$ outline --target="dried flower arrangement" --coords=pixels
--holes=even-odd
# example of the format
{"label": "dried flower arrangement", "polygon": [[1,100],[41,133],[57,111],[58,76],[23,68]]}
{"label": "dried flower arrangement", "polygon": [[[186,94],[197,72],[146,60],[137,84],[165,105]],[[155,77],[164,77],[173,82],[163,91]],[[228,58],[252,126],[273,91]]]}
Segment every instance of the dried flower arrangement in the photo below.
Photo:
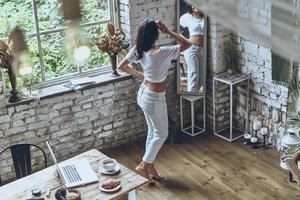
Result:
{"label": "dried flower arrangement", "polygon": [[123,31],[119,29],[114,27],[114,25],[109,22],[108,21],[107,27],[107,31],[105,35],[99,38],[97,38],[95,43],[99,49],[100,50],[103,52],[107,53],[111,56],[113,56],[118,53],[128,49],[129,45],[130,46],[129,42],[125,40],[125,35]]}
{"label": "dried flower arrangement", "polygon": [[125,35],[123,31],[119,29],[114,27],[114,25],[109,22],[108,22],[107,26],[107,30],[105,35],[100,37],[96,39],[95,44],[99,49],[102,52],[106,53],[110,56],[112,68],[113,68],[113,75],[118,76],[118,74],[116,71],[116,57],[118,53],[124,53],[129,48],[130,44],[125,38]]}
{"label": "dried flower arrangement", "polygon": [[13,59],[12,56],[11,52],[8,46],[4,41],[0,40],[0,59],[1,61],[0,66],[1,68],[5,68],[7,69],[11,67],[12,59]]}
{"label": "dried flower arrangement", "polygon": [[0,68],[8,69],[7,70],[8,75],[12,90],[10,91],[11,95],[8,100],[10,103],[21,101],[23,98],[21,94],[17,91],[17,80],[15,71],[13,70],[12,63],[14,58],[12,52],[12,51],[9,47],[4,41],[0,40]]}

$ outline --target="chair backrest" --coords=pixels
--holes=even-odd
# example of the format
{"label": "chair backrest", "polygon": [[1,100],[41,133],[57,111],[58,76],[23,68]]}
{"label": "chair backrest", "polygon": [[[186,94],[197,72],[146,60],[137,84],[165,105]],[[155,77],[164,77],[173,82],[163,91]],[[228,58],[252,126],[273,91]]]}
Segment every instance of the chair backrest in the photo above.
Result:
{"label": "chair backrest", "polygon": [[[10,149],[14,166],[16,177],[18,179],[28,175],[32,173],[31,158],[31,153],[30,148],[31,146],[35,147],[40,150],[43,154],[44,158],[44,164],[46,169],[47,165],[47,160],[46,155],[43,149],[36,145],[32,144],[15,144],[6,148],[0,152],[0,155],[5,152],[5,151]],[[0,186],[2,185],[2,181],[0,176]]]}

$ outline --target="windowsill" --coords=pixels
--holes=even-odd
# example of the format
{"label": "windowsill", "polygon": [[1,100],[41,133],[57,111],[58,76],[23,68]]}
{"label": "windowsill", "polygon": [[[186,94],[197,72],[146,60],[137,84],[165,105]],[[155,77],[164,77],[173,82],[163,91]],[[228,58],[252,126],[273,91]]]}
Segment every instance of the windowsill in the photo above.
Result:
{"label": "windowsill", "polygon": [[[119,72],[120,76],[116,77],[113,77],[111,72],[108,73],[105,73],[98,75],[90,77],[95,83],[90,84],[83,87],[79,90],[75,90],[64,86],[68,81],[68,80],[62,83],[43,88],[42,88],[38,90],[38,94],[39,100],[43,100],[44,99],[63,95],[69,93],[76,92],[80,91],[81,92],[84,90],[93,88],[105,85],[112,83],[118,82],[131,79],[132,77],[133,76],[126,73]],[[23,100],[15,103],[7,103],[6,108],[18,106],[19,105],[28,104],[32,102],[37,101],[36,97],[30,97],[28,98]]]}

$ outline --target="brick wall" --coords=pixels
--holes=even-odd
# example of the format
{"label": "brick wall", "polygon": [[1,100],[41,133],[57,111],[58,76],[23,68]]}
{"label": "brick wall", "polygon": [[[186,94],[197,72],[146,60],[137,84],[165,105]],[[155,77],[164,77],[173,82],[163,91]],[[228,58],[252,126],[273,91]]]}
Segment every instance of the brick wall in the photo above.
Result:
{"label": "brick wall", "polygon": [[[286,87],[273,83],[272,78],[272,59],[270,47],[262,42],[258,42],[256,36],[243,33],[236,36],[235,41],[238,47],[240,58],[239,62],[241,66],[241,72],[249,74],[251,79],[250,86],[249,113],[250,133],[253,133],[252,124],[254,119],[258,119],[263,120],[264,126],[268,127],[271,134],[269,142],[275,146],[279,144],[281,136],[278,135],[278,128],[285,125],[286,118],[287,100],[288,89]],[[222,42],[230,33],[220,25],[216,22],[210,24],[210,30],[209,45],[211,49],[209,50],[210,56],[210,71],[208,81],[208,116],[210,121],[212,113],[212,106],[210,85],[212,85],[211,78],[212,76],[226,71],[226,69],[222,64],[222,57],[224,53]],[[259,30],[269,33],[271,32],[271,0],[254,1],[240,0],[237,2],[238,14],[241,20],[245,20]],[[237,87],[234,93],[236,97],[234,100],[235,110],[235,122],[241,122],[236,125],[244,129],[246,111],[244,107],[246,100],[246,92],[245,87]],[[221,125],[227,125],[226,122],[228,119],[228,106],[222,106],[228,96],[228,88],[220,86],[218,94],[217,104],[221,105],[219,111],[218,119]],[[214,18],[212,22],[216,20]]]}
{"label": "brick wall", "polygon": [[[226,72],[226,67],[224,66],[222,58],[223,56],[222,44],[223,38],[227,35],[227,31],[219,25],[216,19],[212,16],[210,16],[208,22],[208,47],[207,51],[208,57],[207,75],[206,102],[206,108],[207,116],[206,123],[208,128],[212,130],[213,128],[213,76]],[[229,116],[228,111],[228,107],[223,106],[224,103],[229,105],[228,97],[229,91],[227,87],[216,87],[216,105],[217,109],[216,113],[218,124],[221,128],[222,127],[228,124],[227,120]]]}
{"label": "brick wall", "polygon": [[[3,99],[0,111],[0,150],[14,143],[31,143],[36,144],[45,149],[49,158],[49,154],[45,144],[45,140],[49,140],[52,145],[58,160],[62,160],[85,151],[92,148],[102,149],[130,142],[138,138],[146,136],[146,125],[143,114],[141,110],[136,103],[136,93],[141,82],[131,78],[127,78],[127,80],[118,81],[79,92],[72,92],[59,96],[51,97],[43,99],[39,103],[34,101],[30,103],[16,106],[5,107],[7,99]],[[121,27],[126,32],[128,39],[134,39],[139,22],[145,18],[154,16],[167,22],[167,25],[175,30],[176,12],[167,12],[166,6],[170,9],[175,10],[175,1],[146,1],[120,0]],[[178,103],[179,99],[176,94],[176,72],[174,66],[169,72],[169,78],[167,94],[167,100],[169,115],[177,122],[179,114]],[[12,162],[9,158],[10,154],[7,153],[0,158],[0,176],[5,179],[13,176],[13,168]],[[171,38],[161,35],[160,40],[160,44],[165,44],[174,43]],[[40,167],[34,164],[41,160],[41,155],[34,151],[33,158],[33,163],[36,168]],[[1,87],[0,92],[0,99],[4,98]],[[3,84],[0,79],[0,86]]]}
{"label": "brick wall", "polygon": [[[252,123],[254,119],[258,118],[263,120],[263,125],[268,128],[270,133],[269,142],[275,146],[279,146],[281,136],[278,135],[278,128],[285,125],[286,118],[287,104],[288,88],[277,84],[273,83],[272,78],[272,56],[270,48],[268,45],[263,43],[257,44],[255,38],[247,37],[241,37],[240,40],[243,66],[242,71],[249,73],[252,81],[251,85],[250,108],[250,132],[252,129]],[[244,13],[244,17],[246,15],[251,23],[256,23],[258,27],[263,26],[266,32],[271,33],[271,0],[265,0],[260,2],[256,1],[248,1],[248,9],[240,7],[240,13]]]}
{"label": "brick wall", "polygon": [[[141,0],[137,1],[133,0],[120,0],[120,12],[121,16],[120,20],[121,24],[121,28],[124,30],[126,35],[130,38],[135,39],[137,32],[138,26],[143,20],[147,19],[162,20],[167,26],[174,30],[176,30],[177,25],[176,20],[176,0],[150,0],[152,1]],[[165,34],[161,34],[158,44],[169,44],[174,42],[174,39],[169,36]],[[132,40],[133,45],[135,40]]]}

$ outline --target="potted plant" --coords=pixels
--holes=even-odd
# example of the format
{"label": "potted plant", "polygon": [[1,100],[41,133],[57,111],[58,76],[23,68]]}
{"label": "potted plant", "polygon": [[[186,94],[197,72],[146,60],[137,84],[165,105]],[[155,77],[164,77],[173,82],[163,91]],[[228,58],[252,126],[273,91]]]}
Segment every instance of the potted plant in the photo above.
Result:
{"label": "potted plant", "polygon": [[224,64],[225,64],[227,68],[227,72],[230,74],[234,74],[239,72],[239,54],[233,35],[231,35],[228,39],[224,41],[223,45],[224,57],[223,55]]}
{"label": "potted plant", "polygon": [[123,31],[119,29],[114,27],[114,25],[109,22],[108,22],[107,26],[107,30],[105,34],[102,36],[96,39],[95,44],[99,49],[102,52],[107,53],[110,57],[111,64],[113,71],[113,76],[119,76],[119,75],[116,70],[117,66],[117,57],[118,53],[122,52],[126,50],[127,50],[130,45],[128,41],[125,40],[125,35]]}

